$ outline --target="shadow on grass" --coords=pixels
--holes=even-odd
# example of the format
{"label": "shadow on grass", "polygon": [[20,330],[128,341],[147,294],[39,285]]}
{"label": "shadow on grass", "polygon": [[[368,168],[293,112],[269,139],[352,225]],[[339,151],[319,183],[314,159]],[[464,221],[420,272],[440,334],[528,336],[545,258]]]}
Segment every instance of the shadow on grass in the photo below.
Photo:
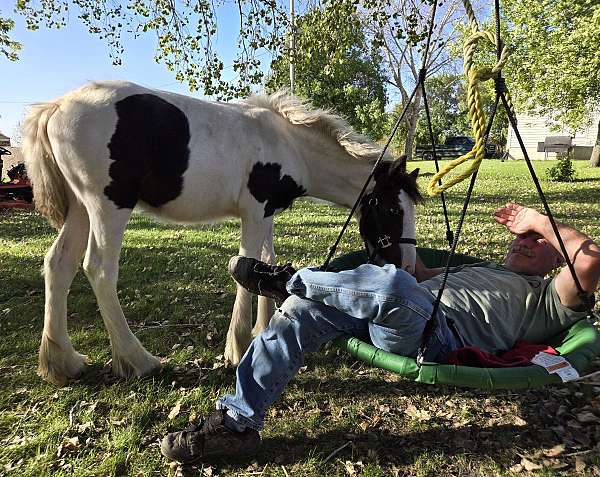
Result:
{"label": "shadow on grass", "polygon": [[[451,457],[467,454],[484,459],[492,455],[498,456],[513,447],[525,448],[535,441],[535,433],[513,425],[487,426],[470,425],[458,428],[448,427],[438,427],[430,430],[393,433],[386,430],[372,430],[353,434],[350,429],[342,429],[310,435],[303,433],[292,436],[263,438],[262,446],[258,453],[247,457],[233,456],[211,462],[214,466],[225,465],[231,470],[243,470],[249,463],[257,463],[259,468],[268,465],[292,466],[313,457],[318,461],[317,465],[325,475],[337,459],[353,462],[369,462],[376,458],[379,464],[387,466],[394,465],[404,466],[416,464],[423,455],[434,454],[442,459],[448,458],[448,464],[452,466]],[[183,475],[196,475],[194,467],[186,467]]]}
{"label": "shadow on grass", "polygon": [[572,182],[580,183],[591,182],[600,182],[600,180],[597,178],[575,178]]}
{"label": "shadow on grass", "polygon": [[409,464],[414,463],[418,456],[426,452],[434,452],[449,456],[460,454],[468,451],[472,455],[484,457],[493,452],[498,453],[498,445],[524,447],[530,444],[531,436],[520,427],[512,425],[503,425],[490,427],[472,425],[458,428],[448,427],[438,427],[429,430],[404,433],[392,433],[386,430],[373,430],[352,434],[354,428],[344,429],[322,433],[315,436],[310,436],[304,433],[296,436],[280,437],[272,437],[264,439],[262,448],[258,456],[258,461],[264,464],[271,462],[275,459],[282,464],[293,464],[311,455],[324,459],[334,451],[348,442],[352,443],[335,455],[338,459],[367,460],[370,452],[374,450],[388,463]]}

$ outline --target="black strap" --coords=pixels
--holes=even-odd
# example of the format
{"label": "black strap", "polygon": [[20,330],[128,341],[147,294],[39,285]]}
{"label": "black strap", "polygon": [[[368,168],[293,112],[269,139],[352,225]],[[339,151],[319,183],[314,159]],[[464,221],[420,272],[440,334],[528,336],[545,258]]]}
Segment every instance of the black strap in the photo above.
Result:
{"label": "black strap", "polygon": [[[432,149],[432,153],[436,169],[436,173],[439,173],[439,164],[436,149],[436,143],[434,135],[427,95],[425,85],[426,69],[422,68],[419,75],[419,84],[421,85],[423,101],[426,118]],[[450,226],[444,191],[440,195],[444,216],[446,228],[446,237],[449,247],[451,247],[454,241],[454,236]],[[438,179],[438,185],[442,185],[441,179]]]}

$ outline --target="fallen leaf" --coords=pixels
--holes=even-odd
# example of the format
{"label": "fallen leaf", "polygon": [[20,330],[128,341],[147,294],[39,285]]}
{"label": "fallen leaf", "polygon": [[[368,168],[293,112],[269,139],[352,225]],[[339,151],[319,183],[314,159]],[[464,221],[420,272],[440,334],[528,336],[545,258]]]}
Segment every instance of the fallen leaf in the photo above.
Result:
{"label": "fallen leaf", "polygon": [[79,443],[79,438],[80,437],[76,436],[71,438],[65,438],[67,439],[63,441],[63,446],[67,449],[71,450],[79,448],[80,444]]}
{"label": "fallen leaf", "polygon": [[526,458],[522,457],[521,464],[525,470],[529,471],[538,470],[542,468],[542,466],[531,461]]}
{"label": "fallen leaf", "polygon": [[352,476],[358,475],[364,465],[361,460],[355,463],[350,461],[345,461],[344,465],[347,473],[347,475]]}
{"label": "fallen leaf", "polygon": [[514,419],[514,424],[521,427],[527,425],[527,421],[526,421],[518,416],[517,415]]}
{"label": "fallen leaf", "polygon": [[80,445],[78,436],[76,436],[71,438],[65,437],[62,442],[59,446],[57,450],[57,457],[63,456],[66,452],[70,450],[74,450],[79,449]]}
{"label": "fallen leaf", "polygon": [[428,411],[424,410],[417,409],[414,405],[411,404],[406,407],[405,412],[410,416],[421,421],[427,421],[431,419],[432,417],[430,413]]}
{"label": "fallen leaf", "polygon": [[181,407],[181,400],[179,400],[173,408],[168,415],[168,419],[171,420],[172,420],[180,413]]}
{"label": "fallen leaf", "polygon": [[556,457],[564,453],[565,449],[564,445],[560,444],[555,446],[550,449],[547,449],[543,451],[544,455],[548,457]]}

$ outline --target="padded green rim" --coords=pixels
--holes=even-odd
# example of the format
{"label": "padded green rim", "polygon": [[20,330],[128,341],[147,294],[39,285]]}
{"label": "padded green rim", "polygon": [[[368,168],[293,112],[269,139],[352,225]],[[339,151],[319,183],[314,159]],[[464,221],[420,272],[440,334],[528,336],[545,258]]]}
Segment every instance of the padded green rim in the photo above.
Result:
{"label": "padded green rim", "polygon": [[[372,366],[387,370],[420,383],[433,384],[442,384],[489,390],[500,389],[522,389],[535,388],[563,382],[557,374],[549,374],[543,367],[535,365],[511,368],[481,368],[426,362],[419,366],[414,358],[405,357],[384,351],[355,337],[347,338],[340,337],[335,342],[338,347]],[[581,320],[573,325],[565,332],[548,341],[578,372],[580,376],[586,373],[595,357],[600,355],[600,333],[597,328],[585,320]],[[359,265],[363,257],[358,253],[342,257],[339,261],[339,269],[347,269]],[[439,263],[444,252],[431,249],[419,249],[420,255],[424,262]]]}
{"label": "padded green rim", "polygon": [[[542,367],[535,365],[513,368],[479,368],[426,362],[419,366],[415,359],[389,353],[356,338],[339,338],[336,342],[337,346],[370,365],[391,371],[417,382],[432,384],[443,384],[482,389],[521,389],[534,388],[563,382],[557,374],[550,374]],[[600,334],[594,326],[583,320],[576,323],[561,337],[560,344],[556,348],[564,358],[568,360],[580,375],[584,375],[597,355],[600,355]]]}

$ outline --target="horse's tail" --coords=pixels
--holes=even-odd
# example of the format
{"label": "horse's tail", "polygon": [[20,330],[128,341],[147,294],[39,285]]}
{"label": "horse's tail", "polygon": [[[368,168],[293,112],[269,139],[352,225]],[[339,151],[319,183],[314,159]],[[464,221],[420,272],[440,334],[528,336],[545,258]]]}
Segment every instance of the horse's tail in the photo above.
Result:
{"label": "horse's tail", "polygon": [[34,199],[36,208],[40,211],[55,228],[60,229],[65,222],[68,206],[67,184],[64,177],[57,164],[48,135],[48,122],[59,106],[58,102],[34,105],[24,121],[23,130],[23,152],[28,176],[32,182]]}

